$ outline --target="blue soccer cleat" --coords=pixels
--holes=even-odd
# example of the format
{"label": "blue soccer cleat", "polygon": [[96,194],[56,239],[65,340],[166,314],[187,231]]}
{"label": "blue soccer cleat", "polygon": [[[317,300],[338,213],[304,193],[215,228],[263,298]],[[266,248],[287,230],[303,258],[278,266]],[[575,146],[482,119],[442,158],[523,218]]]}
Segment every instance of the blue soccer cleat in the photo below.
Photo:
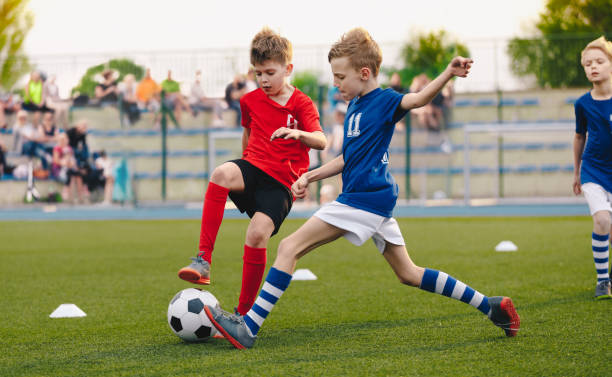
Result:
{"label": "blue soccer cleat", "polygon": [[199,255],[197,257],[191,258],[192,262],[190,265],[183,268],[178,272],[178,276],[182,279],[190,282],[195,284],[206,285],[210,285],[210,266],[209,262],[205,260]]}
{"label": "blue soccer cleat", "polygon": [[611,284],[610,280],[600,281],[596,286],[595,291],[595,299],[597,300],[612,299]]}
{"label": "blue soccer cleat", "polygon": [[215,327],[233,346],[239,349],[251,348],[258,337],[250,335],[246,324],[244,321],[244,317],[224,311],[220,307],[205,306],[204,310],[208,318]]}

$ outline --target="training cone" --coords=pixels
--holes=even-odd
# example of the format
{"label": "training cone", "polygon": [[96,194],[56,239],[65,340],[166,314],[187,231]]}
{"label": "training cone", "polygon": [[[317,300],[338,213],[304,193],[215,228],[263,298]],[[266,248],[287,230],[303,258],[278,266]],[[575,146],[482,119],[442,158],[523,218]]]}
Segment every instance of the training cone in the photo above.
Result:
{"label": "training cone", "polygon": [[308,269],[299,269],[294,272],[294,273],[292,277],[292,280],[316,280],[317,276]]}
{"label": "training cone", "polygon": [[64,318],[81,317],[85,317],[86,313],[84,312],[78,307],[74,304],[62,304],[52,312],[49,317],[52,318]]}
{"label": "training cone", "polygon": [[500,252],[514,252],[518,250],[518,248],[516,244],[515,244],[511,241],[502,241],[495,247],[495,251]]}

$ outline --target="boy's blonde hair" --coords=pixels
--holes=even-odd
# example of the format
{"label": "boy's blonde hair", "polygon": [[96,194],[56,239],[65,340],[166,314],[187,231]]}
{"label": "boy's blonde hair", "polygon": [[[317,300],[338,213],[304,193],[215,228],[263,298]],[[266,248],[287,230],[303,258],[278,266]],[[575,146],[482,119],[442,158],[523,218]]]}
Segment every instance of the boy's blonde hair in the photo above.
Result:
{"label": "boy's blonde hair", "polygon": [[283,37],[269,28],[265,26],[261,31],[256,34],[251,43],[250,58],[252,65],[261,64],[268,60],[274,61],[284,65],[291,63],[292,59],[292,47],[291,43],[287,38]]}
{"label": "boy's blonde hair", "polygon": [[581,55],[581,64],[583,65],[585,64],[584,59],[585,54],[587,50],[592,49],[600,49],[608,58],[612,63],[612,42],[606,40],[605,36],[601,36],[601,37],[597,39],[592,41],[582,50]]}
{"label": "boy's blonde hair", "polygon": [[344,34],[339,41],[333,44],[328,54],[328,60],[331,64],[332,59],[344,57],[348,57],[351,67],[358,71],[364,66],[370,69],[374,77],[377,77],[382,61],[382,52],[378,44],[374,41],[369,33],[364,28],[355,28]]}

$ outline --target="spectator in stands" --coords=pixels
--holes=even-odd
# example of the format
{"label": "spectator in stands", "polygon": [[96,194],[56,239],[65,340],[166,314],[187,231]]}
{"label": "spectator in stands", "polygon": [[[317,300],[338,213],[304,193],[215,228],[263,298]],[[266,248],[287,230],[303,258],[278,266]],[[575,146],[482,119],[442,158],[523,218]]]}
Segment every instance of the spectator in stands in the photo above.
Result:
{"label": "spectator in stands", "polygon": [[157,128],[159,125],[160,95],[161,87],[151,76],[150,68],[146,68],[145,76],[139,83],[136,90],[136,96],[138,101],[138,105],[141,110],[146,110],[154,113],[154,123]]}
{"label": "spectator in stands", "polygon": [[[422,107],[413,109],[412,108],[411,113],[415,115],[418,125],[424,128],[429,131],[435,131],[439,130],[439,124],[437,119],[434,113],[434,109],[430,103]],[[416,93],[423,89],[431,81],[425,74],[421,74],[414,77],[413,81],[410,87],[410,92]]]}
{"label": "spectator in stands", "polygon": [[0,180],[6,173],[7,175],[12,174],[12,173],[16,166],[8,164],[5,153],[6,153],[6,148],[1,139],[0,140]]}
{"label": "spectator in stands", "polygon": [[245,93],[248,93],[254,90],[258,89],[259,86],[258,86],[255,75],[255,71],[254,67],[250,67],[247,72],[246,76],[245,85]]}
{"label": "spectator in stands", "polygon": [[41,142],[41,136],[37,127],[28,122],[28,115],[26,111],[20,110],[17,114],[15,123],[13,127],[13,133],[14,137],[13,150],[32,159],[36,157],[40,158],[43,169],[46,169],[51,159],[51,157],[45,150]]}
{"label": "spectator in stands", "polygon": [[101,150],[98,157],[94,161],[95,168],[99,173],[100,180],[104,186],[104,199],[102,203],[104,205],[108,205],[112,204],[112,197],[113,189],[114,185],[113,164],[112,160],[108,157],[105,150]]}
{"label": "spectator in stands", "polygon": [[75,123],[75,126],[67,130],[66,134],[68,138],[70,147],[72,148],[76,163],[79,168],[84,169],[88,168],[89,166],[88,160],[89,156],[89,151],[87,142],[86,138],[87,134],[88,122],[85,120],[80,120]]}
{"label": "spectator in stands", "polygon": [[67,202],[72,200],[72,194],[75,190],[80,197],[83,192],[84,187],[80,173],[75,159],[73,150],[69,144],[68,135],[65,133],[61,133],[58,138],[58,143],[53,149],[53,156],[51,172],[52,177],[64,184],[62,192],[62,199]]}
{"label": "spectator in stands", "polygon": [[168,74],[166,79],[161,83],[161,87],[165,94],[164,102],[166,106],[174,111],[174,115],[177,123],[181,124],[182,110],[192,112],[189,104],[182,94],[180,90],[180,84],[172,78],[172,71],[168,69]]}
{"label": "spectator in stands", "polygon": [[40,72],[36,71],[31,72],[30,78],[25,88],[25,93],[22,108],[28,112],[34,113],[32,123],[37,126],[39,124],[41,113],[49,110],[45,105],[45,100],[43,90],[43,81]]}
{"label": "spectator in stands", "polygon": [[68,125],[68,110],[70,106],[70,100],[65,100],[60,98],[59,92],[59,88],[56,82],[56,75],[51,75],[45,82],[43,86],[43,96],[45,99],[45,103],[46,107],[53,111],[55,115],[55,120],[62,123],[65,129]]}
{"label": "spectator in stands", "polygon": [[341,102],[345,102],[342,98],[341,93],[340,93],[338,88],[334,86],[332,86],[327,92],[327,101],[329,106],[328,111],[333,113],[335,111],[337,104]]}
{"label": "spectator in stands", "polygon": [[241,117],[240,102],[240,98],[245,94],[246,88],[245,80],[242,74],[237,74],[231,83],[227,85],[225,92],[225,100],[229,108],[236,113],[236,121],[235,125],[240,127]]}
{"label": "spectator in stands", "polygon": [[[52,112],[45,112],[40,126],[38,128],[39,142],[44,150],[46,156],[52,156],[53,147],[57,144],[58,139],[59,135],[59,129],[56,125],[54,113]],[[43,162],[43,169],[47,170],[47,165]]]}
{"label": "spectator in stands", "polygon": [[409,92],[402,86],[400,74],[398,72],[394,72],[391,76],[389,82],[389,87],[397,92],[401,94],[405,94]]}
{"label": "spectator in stands", "polygon": [[344,101],[338,102],[334,111],[334,125],[331,127],[332,131],[327,137],[328,142],[326,147],[323,151],[323,159],[326,161],[334,158],[338,156],[342,153],[342,149],[344,134],[344,120],[347,110],[348,105]]}
{"label": "spectator in stands", "polygon": [[201,70],[196,70],[195,79],[191,87],[189,99],[191,109],[197,114],[198,111],[212,111],[214,119],[213,120],[213,126],[219,126],[223,124],[222,115],[222,111],[223,111],[221,102],[217,99],[208,97],[205,94],[201,84]]}
{"label": "spectator in stands", "polygon": [[20,105],[15,95],[8,93],[0,93],[0,129],[8,129],[8,122],[7,117],[15,113],[20,110]]}
{"label": "spectator in stands", "polygon": [[108,68],[102,72],[98,78],[98,83],[95,88],[95,99],[98,104],[103,105],[112,105],[117,104],[118,100],[118,84],[117,82],[119,75],[118,71]]}
{"label": "spectator in stands", "polygon": [[138,104],[137,91],[134,74],[126,74],[122,82],[118,86],[118,92],[120,99],[121,105],[121,109],[127,118],[129,124],[132,125],[136,123],[140,118],[140,110]]}

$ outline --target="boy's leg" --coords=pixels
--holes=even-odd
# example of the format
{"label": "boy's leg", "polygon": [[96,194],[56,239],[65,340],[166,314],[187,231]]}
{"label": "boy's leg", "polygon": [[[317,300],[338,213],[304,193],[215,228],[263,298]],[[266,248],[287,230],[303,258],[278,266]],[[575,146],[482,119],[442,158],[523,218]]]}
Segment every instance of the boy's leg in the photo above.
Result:
{"label": "boy's leg", "polygon": [[316,217],[312,217],[295,232],[280,242],[276,259],[268,274],[261,290],[253,306],[244,317],[233,315],[214,307],[205,307],[206,314],[218,330],[237,348],[250,348],[256,339],[256,335],[263,322],[289,284],[298,259],[318,246],[328,243],[343,235],[346,231],[326,223]]}
{"label": "boy's leg", "polygon": [[252,306],[259,290],[265,269],[266,263],[266,250],[267,244],[274,230],[275,226],[271,218],[265,214],[257,211],[252,218],[247,230],[246,241],[244,247],[243,262],[242,285],[237,310],[241,315],[245,315]]}
{"label": "boy's leg", "polygon": [[420,288],[429,292],[436,293],[459,300],[476,308],[486,315],[498,326],[503,328],[508,336],[515,336],[520,325],[520,320],[510,298],[504,297],[489,298],[446,273],[431,269],[416,266],[409,257],[405,246],[392,244],[387,241],[383,255],[402,283]]}
{"label": "boy's leg", "polygon": [[592,250],[597,276],[597,283],[595,291],[595,298],[598,300],[612,298],[609,270],[609,247],[610,235],[609,231],[611,226],[610,213],[605,210],[598,211],[593,214],[594,227],[592,235]]}
{"label": "boy's leg", "polygon": [[227,162],[218,167],[214,170],[206,192],[205,197],[202,214],[200,238],[199,243],[199,252],[196,258],[192,258],[193,262],[189,266],[182,268],[179,272],[179,277],[187,281],[198,284],[210,284],[209,272],[215,240],[222,221],[227,197],[230,191],[244,191],[244,182],[240,168],[235,163]]}

